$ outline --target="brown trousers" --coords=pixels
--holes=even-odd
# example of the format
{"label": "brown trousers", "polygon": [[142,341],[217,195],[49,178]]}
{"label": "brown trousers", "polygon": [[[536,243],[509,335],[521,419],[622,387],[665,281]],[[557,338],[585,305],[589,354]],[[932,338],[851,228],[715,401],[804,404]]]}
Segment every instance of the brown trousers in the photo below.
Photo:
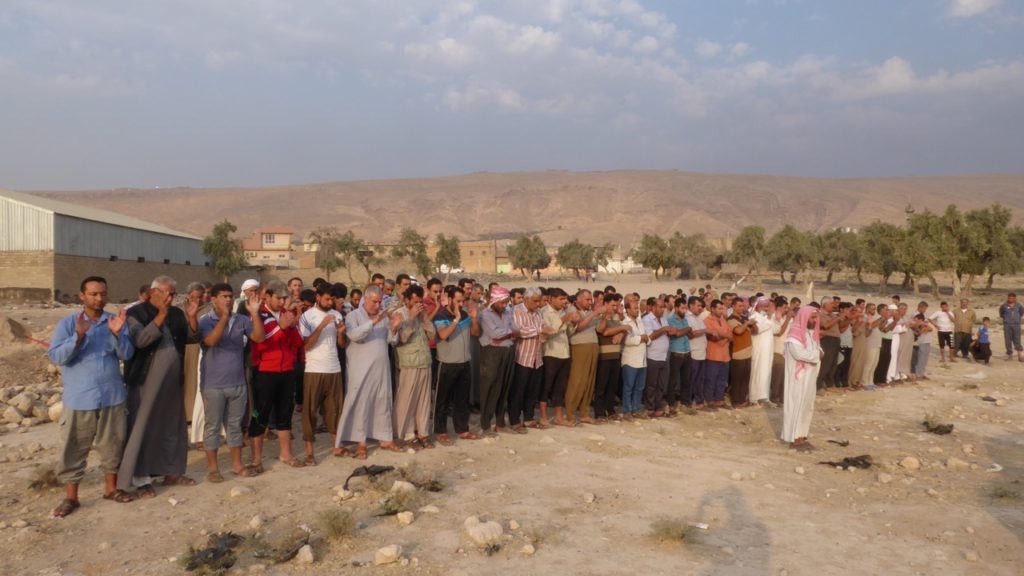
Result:
{"label": "brown trousers", "polygon": [[565,402],[566,414],[568,418],[574,419],[578,409],[581,418],[590,417],[589,411],[591,406],[594,391],[599,353],[599,345],[595,343],[589,344],[577,344],[571,346],[571,359],[569,377],[566,391]]}
{"label": "brown trousers", "polygon": [[430,419],[431,400],[430,389],[431,367],[418,368],[402,368],[399,372],[398,382],[393,413],[394,423],[394,438],[404,440],[411,440],[417,434],[421,436],[429,436],[431,430]]}
{"label": "brown trousers", "polygon": [[312,373],[306,372],[303,379],[302,432],[304,441],[310,442],[314,441],[318,418],[318,414],[322,414],[328,430],[331,435],[336,435],[340,415],[341,397],[341,373]]}
{"label": "brown trousers", "polygon": [[187,344],[185,348],[184,361],[184,408],[186,421],[191,422],[193,414],[195,401],[198,394],[199,381],[198,381],[200,350],[200,344]]}

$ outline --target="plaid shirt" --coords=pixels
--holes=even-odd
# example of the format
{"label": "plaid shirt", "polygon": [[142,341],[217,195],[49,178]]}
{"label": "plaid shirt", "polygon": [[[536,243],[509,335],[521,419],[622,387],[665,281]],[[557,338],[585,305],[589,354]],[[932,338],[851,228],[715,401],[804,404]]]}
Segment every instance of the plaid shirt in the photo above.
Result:
{"label": "plaid shirt", "polygon": [[517,334],[516,363],[528,368],[540,368],[543,364],[543,346],[539,338],[545,323],[539,311],[530,312],[522,302],[513,308],[513,322]]}

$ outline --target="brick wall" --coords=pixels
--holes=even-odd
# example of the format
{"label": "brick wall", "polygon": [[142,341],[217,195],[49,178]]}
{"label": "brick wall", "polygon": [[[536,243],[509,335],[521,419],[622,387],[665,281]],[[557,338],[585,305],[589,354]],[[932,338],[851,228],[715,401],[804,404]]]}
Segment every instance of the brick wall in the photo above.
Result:
{"label": "brick wall", "polygon": [[78,293],[81,280],[87,276],[96,275],[106,278],[108,283],[108,299],[113,303],[134,301],[137,297],[139,287],[143,284],[149,284],[156,276],[165,275],[175,278],[180,292],[184,292],[186,285],[194,281],[203,281],[216,282],[220,279],[211,268],[193,265],[153,263],[149,262],[141,263],[129,261],[112,261],[108,259],[62,255],[54,255],[53,287],[62,294],[74,295]]}
{"label": "brick wall", "polygon": [[0,253],[0,300],[7,301],[26,301],[49,300],[53,285],[54,271],[54,254],[50,251],[6,251]]}

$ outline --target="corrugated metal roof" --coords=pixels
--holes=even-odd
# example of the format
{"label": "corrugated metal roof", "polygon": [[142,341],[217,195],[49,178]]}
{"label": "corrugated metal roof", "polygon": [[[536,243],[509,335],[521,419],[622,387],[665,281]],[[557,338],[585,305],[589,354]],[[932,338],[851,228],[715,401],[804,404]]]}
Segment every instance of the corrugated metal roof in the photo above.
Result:
{"label": "corrugated metal roof", "polygon": [[160,226],[156,224],[114,212],[59,201],[39,196],[0,189],[0,196],[50,212],[67,216],[129,228],[195,240],[202,240],[202,238]]}

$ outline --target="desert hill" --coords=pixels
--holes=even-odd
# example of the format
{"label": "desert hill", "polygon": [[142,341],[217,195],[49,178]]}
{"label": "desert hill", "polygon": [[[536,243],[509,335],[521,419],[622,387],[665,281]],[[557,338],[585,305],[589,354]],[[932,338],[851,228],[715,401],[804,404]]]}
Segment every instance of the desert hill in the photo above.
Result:
{"label": "desert hill", "polygon": [[352,230],[361,237],[386,241],[396,239],[401,228],[408,225],[432,237],[438,232],[455,233],[462,238],[510,238],[522,233],[538,233],[550,244],[577,238],[592,242],[612,241],[629,247],[644,233],[702,233],[714,238],[733,235],[745,225],[757,223],[772,231],[789,222],[802,229],[824,230],[842,226],[860,227],[876,219],[897,223],[903,220],[906,206],[942,212],[949,203],[968,209],[1000,203],[1013,209],[1016,222],[1024,221],[1024,174],[997,174],[931,177],[836,179],[659,171],[568,172],[550,171],[522,173],[478,173],[448,177],[340,182],[253,188],[170,188],[39,193],[48,197],[128,214],[197,235],[206,235],[216,222],[228,218],[244,235],[262,226],[292,226],[300,236],[322,225]]}

